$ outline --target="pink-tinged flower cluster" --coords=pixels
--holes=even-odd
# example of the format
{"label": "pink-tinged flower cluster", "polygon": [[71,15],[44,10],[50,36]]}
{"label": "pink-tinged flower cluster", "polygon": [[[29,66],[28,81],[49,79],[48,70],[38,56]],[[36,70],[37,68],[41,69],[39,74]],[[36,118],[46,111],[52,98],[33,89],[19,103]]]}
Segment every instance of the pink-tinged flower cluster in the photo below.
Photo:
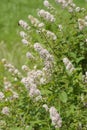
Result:
{"label": "pink-tinged flower cluster", "polygon": [[3,114],[9,116],[9,114],[10,112],[8,107],[7,106],[3,108],[1,112]]}
{"label": "pink-tinged flower cluster", "polygon": [[74,71],[76,69],[74,67],[68,58],[66,57],[67,58],[63,58],[63,62],[66,68],[66,70],[68,70],[70,72]]}
{"label": "pink-tinged flower cluster", "polygon": [[[23,77],[21,81],[25,86],[29,92],[29,96],[35,101],[41,100],[42,98],[41,93],[39,89],[36,87],[38,86],[47,82],[48,82],[49,78],[50,80],[52,65],[53,67],[52,63],[53,65],[53,58],[51,54],[50,56],[50,54],[47,50],[42,47],[40,43],[35,43],[34,46],[35,51],[37,51],[42,59],[44,60],[44,68],[43,66],[42,70],[37,70],[37,69],[35,66],[33,70],[30,70],[26,67],[28,66],[22,66],[23,71],[24,70],[27,70],[27,77]],[[31,54],[31,53],[28,52],[27,55],[27,57],[32,58],[33,58]]]}
{"label": "pink-tinged flower cluster", "polygon": [[51,31],[44,29],[42,29],[42,31],[45,35],[48,39],[49,37],[49,40],[51,40],[55,41],[57,38],[57,36]]}
{"label": "pink-tinged flower cluster", "polygon": [[30,59],[34,59],[34,56],[29,52],[27,52],[26,55],[27,58]]}
{"label": "pink-tinged flower cluster", "polygon": [[42,71],[38,70],[32,70],[27,73],[27,77],[22,78],[21,82],[23,83],[29,92],[29,96],[35,101],[41,100],[42,98],[41,93],[39,89],[37,87],[40,83],[40,78],[41,78],[43,74]]}
{"label": "pink-tinged flower cluster", "polygon": [[6,59],[2,59],[2,64],[3,62],[4,66],[13,76],[21,78],[22,76],[22,75],[17,68],[15,68],[12,64],[8,63],[7,63]]}
{"label": "pink-tinged flower cluster", "polygon": [[83,8],[77,7],[75,3],[73,3],[73,0],[55,0],[57,4],[58,3],[61,4],[63,8],[67,8],[69,12],[74,12],[75,11],[76,12],[85,11],[85,8]]}
{"label": "pink-tinged flower cluster", "polygon": [[22,43],[25,45],[28,45],[30,43],[25,39],[26,38],[22,39]]}
{"label": "pink-tinged flower cluster", "polygon": [[44,7],[45,5],[48,9],[50,6],[50,4],[48,0],[44,0],[43,5],[44,3]]}
{"label": "pink-tinged flower cluster", "polygon": [[4,88],[7,92],[7,90],[11,90],[12,86],[12,84],[8,81],[6,77],[4,77],[4,82],[3,80],[4,84]]}
{"label": "pink-tinged flower cluster", "polygon": [[43,71],[44,69],[46,75],[47,73],[49,78],[50,76],[50,71],[52,70],[53,64],[53,57],[47,50],[42,47],[40,43],[35,43],[34,46],[34,48],[39,54],[44,61],[44,66]]}
{"label": "pink-tinged flower cluster", "polygon": [[23,32],[25,31],[20,31],[20,36],[25,39],[27,37],[27,33]]}
{"label": "pink-tinged flower cluster", "polygon": [[29,15],[28,18],[33,26],[36,27],[40,28],[44,27],[44,23],[40,22],[39,20],[31,15]]}
{"label": "pink-tinged flower cluster", "polygon": [[84,19],[78,19],[78,25],[80,30],[83,30],[86,26],[87,28],[87,17],[86,19],[87,15]]}
{"label": "pink-tinged flower cluster", "polygon": [[0,101],[2,101],[5,97],[4,93],[2,92],[0,92]]}
{"label": "pink-tinged flower cluster", "polygon": [[64,7],[66,7],[72,4],[73,2],[73,0],[55,0],[56,2],[60,4]]}
{"label": "pink-tinged flower cluster", "polygon": [[26,71],[27,73],[29,70],[28,66],[24,65],[22,65],[22,70]]}
{"label": "pink-tinged flower cluster", "polygon": [[[29,45],[30,43],[31,37],[30,39],[29,35],[26,34],[28,33],[24,32],[27,31],[30,32],[31,31],[30,27],[27,22],[26,22],[23,20],[19,20],[19,25],[26,31],[21,31],[20,30],[20,35],[22,38],[22,43],[25,45]],[[29,41],[28,39],[29,37]]]}
{"label": "pink-tinged flower cluster", "polygon": [[51,107],[49,110],[50,114],[50,117],[52,121],[52,123],[55,127],[56,128],[60,128],[62,125],[62,120],[60,116],[55,107]]}
{"label": "pink-tinged flower cluster", "polygon": [[19,20],[19,24],[23,29],[28,30],[30,29],[30,27],[27,22],[26,22],[23,20]]}
{"label": "pink-tinged flower cluster", "polygon": [[44,0],[43,5],[44,3],[44,6],[51,10],[55,9],[54,8],[49,2],[48,0]]}
{"label": "pink-tinged flower cluster", "polygon": [[19,97],[18,93],[13,90],[14,89],[12,84],[10,84],[12,83],[8,81],[6,77],[4,77],[4,87],[5,91],[7,91],[11,92],[11,96],[6,98],[5,100],[10,100],[8,101],[12,100],[20,98]]}
{"label": "pink-tinged flower cluster", "polygon": [[45,20],[51,22],[55,22],[55,20],[54,16],[47,11],[46,11],[42,9],[38,11],[38,15]]}

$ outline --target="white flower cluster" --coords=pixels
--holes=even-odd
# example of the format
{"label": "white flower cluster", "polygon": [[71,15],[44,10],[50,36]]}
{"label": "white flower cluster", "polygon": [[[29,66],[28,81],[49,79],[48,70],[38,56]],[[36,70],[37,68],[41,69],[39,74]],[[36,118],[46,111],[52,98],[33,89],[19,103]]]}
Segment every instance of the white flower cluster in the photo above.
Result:
{"label": "white flower cluster", "polygon": [[43,5],[44,3],[44,7],[45,5],[48,9],[50,6],[50,4],[48,0],[44,0]]}
{"label": "white flower cluster", "polygon": [[29,70],[28,66],[24,65],[22,65],[22,70],[26,71],[27,73]]}
{"label": "white flower cluster", "polygon": [[50,114],[50,117],[52,121],[52,123],[55,127],[56,128],[60,128],[62,125],[62,120],[60,116],[55,107],[51,107],[49,110]]}
{"label": "white flower cluster", "polygon": [[45,33],[46,37],[55,41],[57,38],[57,36],[52,32],[48,30],[42,29],[42,32]]}
{"label": "white flower cluster", "polygon": [[0,92],[0,101],[2,101],[3,100],[5,96],[3,92]]}
{"label": "white flower cluster", "polygon": [[22,42],[24,45],[28,45],[29,43],[27,39],[26,41],[25,37],[23,40],[22,38]]}
{"label": "white flower cluster", "polygon": [[66,8],[67,7],[69,12],[71,12],[75,11],[76,12],[85,11],[85,9],[84,8],[76,7],[76,5],[77,4],[73,3],[73,0],[54,0],[58,3],[61,4],[63,8]]}
{"label": "white flower cluster", "polygon": [[76,7],[75,10],[76,12],[80,12],[81,10],[81,8],[80,7]]}
{"label": "white flower cluster", "polygon": [[8,63],[7,63],[6,59],[2,59],[2,63],[3,63],[5,68],[14,76],[19,77],[19,78],[23,76],[22,75],[19,71],[19,70],[15,68],[12,64]]}
{"label": "white flower cluster", "polygon": [[59,23],[58,27],[61,32],[63,30],[63,26],[60,24]]}
{"label": "white flower cluster", "polygon": [[[35,43],[34,45],[34,49],[39,53],[42,59],[44,59],[44,66],[43,71],[44,69],[45,73],[49,74],[49,73],[53,66],[53,57],[47,50],[42,47],[40,43]],[[49,77],[50,77],[50,76],[49,75]]]}
{"label": "white flower cluster", "polygon": [[78,21],[79,29],[82,30],[86,27],[87,27],[87,16],[83,19],[78,19]]}
{"label": "white flower cluster", "polygon": [[54,106],[53,106],[49,108],[47,104],[43,104],[43,106],[41,107],[45,108],[46,112],[48,112],[49,110],[51,121],[52,119],[52,123],[55,127],[56,128],[60,128],[62,125],[62,120],[59,114]]}
{"label": "white flower cluster", "polygon": [[[22,43],[25,45],[29,45],[29,42],[31,39],[29,36],[30,35],[26,35],[28,34],[23,31],[20,31],[20,35],[22,38]],[[28,25],[29,24],[22,20],[19,20],[19,24],[24,30],[28,30],[28,32],[32,31],[30,30],[30,26]],[[29,41],[28,40],[29,37]]]}
{"label": "white flower cluster", "polygon": [[12,86],[12,84],[8,81],[6,77],[4,77],[4,86],[5,90],[10,90]]}
{"label": "white flower cluster", "polygon": [[48,0],[44,0],[43,5],[44,3],[44,6],[51,10],[55,9],[54,8],[49,2]]}
{"label": "white flower cluster", "polygon": [[34,59],[34,56],[29,52],[27,52],[26,55],[27,58],[30,59]]}
{"label": "white flower cluster", "polygon": [[87,72],[85,72],[84,80],[86,84],[87,82]]}
{"label": "white flower cluster", "polygon": [[8,107],[7,106],[3,108],[1,112],[3,114],[9,116],[9,114],[10,112]]}
{"label": "white flower cluster", "polygon": [[56,2],[62,5],[62,7],[66,7],[72,4],[73,2],[73,0],[55,0]]}
{"label": "white flower cluster", "polygon": [[[28,69],[27,66],[22,66],[23,71],[24,70],[25,70],[29,71],[27,73],[27,77],[23,77],[21,81],[25,86],[29,92],[30,97],[36,101],[41,100],[42,98],[40,90],[37,88],[37,86],[45,83],[49,81],[47,81],[50,77],[51,69],[53,65],[52,66],[53,61],[53,57],[49,54],[50,53],[39,44],[41,43],[35,43],[34,46],[35,51],[37,51],[39,53],[41,57],[44,61],[44,68],[43,66],[42,70],[37,70],[35,66],[35,69],[31,70]],[[31,53],[28,52],[27,55],[27,57],[30,57],[28,58],[32,57]]]}
{"label": "white flower cluster", "polygon": [[36,101],[43,99],[42,98],[40,90],[37,88],[37,85],[40,84],[40,78],[43,74],[42,71],[38,70],[32,70],[28,72],[27,77],[22,78],[21,82],[23,83],[29,92],[30,97]]}
{"label": "white flower cluster", "polygon": [[23,20],[19,20],[19,25],[24,29],[30,30],[28,29],[30,29],[30,27],[27,22],[26,22]]}
{"label": "white flower cluster", "polygon": [[51,22],[55,22],[55,20],[54,16],[47,11],[46,11],[42,9],[38,11],[38,15],[47,21]]}
{"label": "white flower cluster", "polygon": [[13,90],[12,84],[8,81],[6,77],[4,77],[4,85],[5,91],[10,91],[12,94],[12,96],[5,100],[12,100],[20,98],[19,97],[18,93]]}
{"label": "white flower cluster", "polygon": [[45,108],[45,109],[47,113],[49,109],[47,105],[47,104],[43,104],[43,106],[41,107]]}
{"label": "white flower cluster", "polygon": [[35,27],[41,28],[44,27],[44,23],[41,22],[36,18],[31,15],[28,16],[28,17],[32,25]]}
{"label": "white flower cluster", "polygon": [[[26,77],[22,77],[22,80],[21,81],[25,86],[29,92],[29,96],[35,101],[41,100],[42,98],[41,93],[39,89],[36,87],[38,86],[47,82],[48,82],[48,81],[50,78],[51,74],[51,70],[53,66],[53,58],[46,49],[43,48],[39,43],[35,43],[33,47],[34,47],[35,51],[37,51],[42,59],[44,60],[44,68],[43,66],[42,70],[38,70],[35,68],[32,70],[31,70],[25,65],[22,66],[22,70],[26,71],[27,72],[27,76]],[[40,23],[40,21],[32,16],[30,14],[28,17],[33,25],[33,26],[38,27],[39,27],[40,30],[41,28],[42,27],[45,25],[42,23]],[[28,41],[26,39],[27,33],[26,35],[23,31],[19,34],[21,35],[23,39],[22,40],[24,44],[28,44]],[[26,55],[27,58],[31,59],[35,59],[33,55],[29,52],[27,52]],[[56,39],[55,33],[54,35],[53,33],[49,31],[50,32],[46,32],[48,33],[46,34],[50,36],[50,34],[52,38],[53,36],[53,39]],[[24,25],[23,27],[25,27]]]}
{"label": "white flower cluster", "polygon": [[72,2],[68,8],[69,13],[70,12],[74,12],[74,11],[78,13],[78,12],[87,10],[84,8],[79,7],[77,6],[73,3]]}
{"label": "white flower cluster", "polygon": [[20,31],[20,36],[25,39],[27,36],[27,35],[24,31]]}
{"label": "white flower cluster", "polygon": [[72,64],[69,60],[68,58],[63,58],[63,62],[66,68],[66,70],[69,70],[67,71],[71,72],[76,69],[74,67]]}

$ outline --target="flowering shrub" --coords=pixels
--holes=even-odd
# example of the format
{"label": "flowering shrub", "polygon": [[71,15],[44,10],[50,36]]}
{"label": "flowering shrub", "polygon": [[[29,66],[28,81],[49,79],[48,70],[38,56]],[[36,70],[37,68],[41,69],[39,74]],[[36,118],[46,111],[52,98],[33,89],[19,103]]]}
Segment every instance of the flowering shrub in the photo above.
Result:
{"label": "flowering shrub", "polygon": [[0,79],[0,128],[1,130],[5,129],[7,130],[12,129],[37,130],[86,130],[87,128],[87,117],[86,119],[87,113],[87,74],[87,35],[86,37],[87,29],[87,22],[86,9],[78,7],[75,4],[72,0],[55,0],[56,4],[59,4],[62,8],[63,12],[66,11],[67,18],[64,22],[62,17],[58,20],[59,13],[56,8],[51,5],[48,0],[44,0],[44,5],[46,8],[46,10],[42,9],[37,10],[38,19],[31,15],[28,16],[29,24],[23,20],[19,20],[19,24],[24,31],[20,31],[20,35],[22,39],[22,43],[24,44],[26,52],[26,62],[21,68],[21,72],[13,65],[9,63],[6,59],[2,59],[0,63],[1,72]]}

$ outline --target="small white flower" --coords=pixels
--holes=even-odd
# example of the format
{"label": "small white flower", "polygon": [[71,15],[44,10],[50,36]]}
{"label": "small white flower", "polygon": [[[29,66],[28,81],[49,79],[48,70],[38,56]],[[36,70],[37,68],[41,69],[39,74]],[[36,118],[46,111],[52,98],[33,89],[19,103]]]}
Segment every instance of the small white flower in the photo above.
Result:
{"label": "small white flower", "polygon": [[34,56],[29,52],[27,52],[26,55],[26,57],[30,59],[34,59]]}
{"label": "small white flower", "polygon": [[18,99],[19,97],[18,93],[14,92],[13,93],[12,99],[13,98],[14,99]]}
{"label": "small white flower", "polygon": [[45,105],[44,103],[43,108],[45,108],[46,111],[50,110],[49,109],[46,103]]}
{"label": "small white flower", "polygon": [[19,70],[18,72],[18,69],[15,69],[14,72],[14,74],[18,74]]}
{"label": "small white flower", "polygon": [[49,0],[44,0],[44,6],[49,7],[50,5],[48,1]]}
{"label": "small white flower", "polygon": [[63,28],[61,24],[59,24],[58,27],[61,32]]}
{"label": "small white flower", "polygon": [[20,34],[21,37],[24,38],[28,35],[23,31],[21,31]]}
{"label": "small white flower", "polygon": [[42,28],[44,25],[44,23],[39,23],[38,26],[40,28]]}
{"label": "small white flower", "polygon": [[9,115],[9,111],[10,112],[8,107],[4,107],[1,112],[1,113],[5,115]]}
{"label": "small white flower", "polygon": [[87,16],[85,16],[85,20],[87,21]]}
{"label": "small white flower", "polygon": [[75,11],[78,12],[82,9],[80,7],[76,7]]}
{"label": "small white flower", "polygon": [[28,41],[26,39],[22,39],[22,43],[25,45],[28,45]]}
{"label": "small white flower", "polygon": [[3,93],[1,91],[0,94],[0,100],[3,100],[4,96],[5,97]]}
{"label": "small white flower", "polygon": [[1,60],[3,64],[6,64],[6,59],[4,58]]}
{"label": "small white flower", "polygon": [[19,20],[19,25],[25,29],[28,29],[28,24],[23,20]]}
{"label": "small white flower", "polygon": [[25,65],[23,65],[22,68],[22,70],[27,71],[30,69]]}

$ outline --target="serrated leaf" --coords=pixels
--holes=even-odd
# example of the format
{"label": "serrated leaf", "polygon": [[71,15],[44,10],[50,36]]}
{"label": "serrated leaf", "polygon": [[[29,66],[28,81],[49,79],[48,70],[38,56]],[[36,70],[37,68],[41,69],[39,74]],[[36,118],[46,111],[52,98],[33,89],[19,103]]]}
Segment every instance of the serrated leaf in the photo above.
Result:
{"label": "serrated leaf", "polygon": [[59,96],[60,100],[64,103],[68,102],[67,101],[67,95],[65,91],[64,91],[60,93]]}

